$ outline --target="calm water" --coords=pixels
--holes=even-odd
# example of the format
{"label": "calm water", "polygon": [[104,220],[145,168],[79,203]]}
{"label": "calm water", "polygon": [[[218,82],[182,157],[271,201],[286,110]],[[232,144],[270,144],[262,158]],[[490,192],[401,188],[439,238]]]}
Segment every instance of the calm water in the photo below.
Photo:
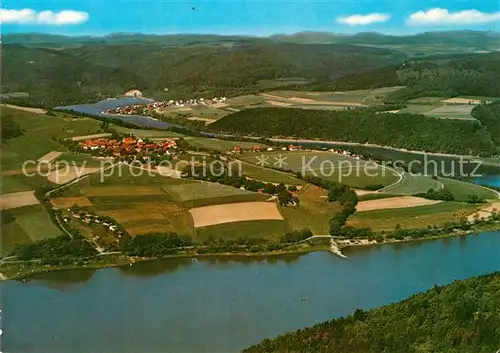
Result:
{"label": "calm water", "polygon": [[2,285],[2,307],[3,351],[8,352],[107,352],[177,352],[234,352],[263,339],[350,313],[356,308],[371,308],[397,301],[438,284],[446,284],[456,280],[500,270],[500,232],[417,243],[358,248],[345,251],[349,257],[346,261],[324,251],[300,256],[274,257],[255,260],[165,260],[146,263],[120,269],[85,270],[50,273],[26,283],[10,281]]}
{"label": "calm water", "polygon": [[500,175],[494,175],[492,176],[485,176],[481,178],[477,178],[473,181],[478,184],[483,184],[495,186],[500,187]]}
{"label": "calm water", "polygon": [[117,98],[119,99],[104,100],[91,104],[86,104],[58,107],[54,108],[57,110],[73,110],[77,112],[108,118],[114,118],[140,127],[166,129],[175,125],[165,122],[155,120],[150,117],[135,115],[129,115],[123,116],[104,114],[102,112],[108,109],[115,109],[118,107],[137,104],[144,104],[153,102],[152,100],[143,98]]}

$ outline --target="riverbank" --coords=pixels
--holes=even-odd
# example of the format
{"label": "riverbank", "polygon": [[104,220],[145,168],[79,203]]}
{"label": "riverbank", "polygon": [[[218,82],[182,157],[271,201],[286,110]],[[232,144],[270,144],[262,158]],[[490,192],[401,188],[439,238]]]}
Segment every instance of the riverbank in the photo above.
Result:
{"label": "riverbank", "polygon": [[500,165],[500,159],[496,162],[489,161],[475,155],[465,155],[455,154],[436,152],[430,152],[419,150],[411,150],[403,148],[398,148],[389,146],[367,143],[362,143],[339,141],[321,140],[307,139],[285,138],[268,138],[269,141],[288,144],[291,143],[299,145],[302,144],[314,144],[335,145],[339,145],[359,147],[378,148],[395,151],[412,154],[427,155],[441,157],[459,158],[476,160],[477,159],[481,160],[484,164],[496,166]]}
{"label": "riverbank", "polygon": [[[268,251],[251,253],[247,252],[223,253],[188,253],[188,252],[148,258],[116,254],[105,255],[97,257],[79,264],[55,265],[40,265],[39,260],[34,260],[30,262],[20,262],[4,263],[0,265],[0,281],[11,280],[25,280],[36,274],[59,271],[82,269],[96,269],[132,266],[137,263],[146,262],[164,259],[185,259],[189,258],[193,259],[204,258],[237,258],[256,259],[266,257],[275,257],[287,255],[298,255],[321,251],[327,251],[332,252],[332,243],[329,241],[324,244],[310,244],[304,243],[292,245],[287,249],[283,249],[276,251]],[[465,236],[492,231],[500,231],[500,222],[491,224],[489,223],[482,223],[474,225],[472,229],[467,231],[457,231],[453,233],[442,234],[420,238],[386,239],[382,242],[372,241],[365,239],[356,239],[350,240],[334,238],[327,240],[333,240],[337,246],[338,254],[333,253],[338,256],[348,258],[341,252],[351,247],[361,247],[402,243],[409,243],[420,242]]]}

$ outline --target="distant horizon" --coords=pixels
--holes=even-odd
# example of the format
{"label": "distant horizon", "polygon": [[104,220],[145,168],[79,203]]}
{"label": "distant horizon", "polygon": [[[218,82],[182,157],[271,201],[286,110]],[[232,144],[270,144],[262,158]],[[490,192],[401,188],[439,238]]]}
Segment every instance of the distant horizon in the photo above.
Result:
{"label": "distant horizon", "polygon": [[188,0],[45,0],[3,0],[0,15],[3,33],[51,33],[65,35],[105,36],[114,33],[152,33],[160,35],[179,34],[226,34],[264,37],[276,34],[290,34],[300,32],[325,32],[338,33],[377,32],[393,35],[412,34],[431,31],[462,30],[500,31],[500,3],[493,1],[465,0],[338,0],[334,1],[314,0]]}
{"label": "distant horizon", "polygon": [[94,37],[94,38],[118,36],[159,36],[217,36],[222,37],[237,36],[242,37],[265,38],[280,36],[290,36],[304,34],[314,34],[335,35],[341,37],[350,37],[364,34],[368,34],[385,36],[398,37],[415,36],[427,34],[450,33],[461,33],[465,32],[476,33],[488,33],[500,35],[500,29],[494,30],[460,29],[451,29],[447,30],[427,30],[418,32],[406,33],[401,33],[397,34],[380,31],[362,31],[349,33],[347,32],[325,31],[313,30],[306,30],[294,32],[277,32],[268,34],[234,33],[196,32],[174,32],[168,33],[146,32],[135,32],[131,31],[103,33],[91,33],[67,34],[44,32],[13,32],[0,34],[0,38],[6,36],[22,36],[39,35],[59,37]]}

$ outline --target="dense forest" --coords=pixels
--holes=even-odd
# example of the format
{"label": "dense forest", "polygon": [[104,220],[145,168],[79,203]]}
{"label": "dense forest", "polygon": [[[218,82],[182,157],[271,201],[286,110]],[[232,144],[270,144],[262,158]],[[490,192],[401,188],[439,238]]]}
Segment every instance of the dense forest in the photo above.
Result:
{"label": "dense forest", "polygon": [[458,154],[470,154],[488,156],[496,153],[496,149],[490,135],[484,126],[476,122],[445,119],[437,119],[415,114],[403,114],[379,113],[369,109],[359,109],[347,111],[322,111],[280,108],[257,108],[238,112],[225,117],[210,125],[211,130],[244,135],[254,135],[267,137],[276,136],[376,144],[430,152],[438,152]]}
{"label": "dense forest", "polygon": [[429,96],[444,97],[450,97],[462,95],[500,97],[500,69],[498,63],[500,59],[500,53],[478,55],[458,55],[442,56],[405,60],[397,65],[383,67],[348,75],[332,80],[320,80],[304,85],[297,85],[293,89],[302,90],[319,90],[323,91],[338,90],[370,89],[388,86],[407,86],[402,89],[391,93],[387,98],[387,102],[392,103],[406,102],[410,99]]}
{"label": "dense forest", "polygon": [[133,88],[138,88],[150,97],[176,99],[229,95],[256,92],[267,87],[261,81],[295,77],[304,80],[331,80],[345,75],[354,74],[401,62],[406,56],[389,50],[341,44],[314,44],[308,45],[281,43],[249,43],[242,42],[227,46],[194,45],[165,47],[153,44],[130,43],[110,45],[98,43],[88,43],[75,48],[59,49],[41,48],[10,44],[3,44],[2,87],[4,92],[26,92],[30,94],[29,103],[51,106],[80,101],[87,101],[101,97],[115,96]]}
{"label": "dense forest", "polygon": [[497,101],[490,104],[482,104],[475,107],[472,111],[472,115],[478,120],[486,127],[493,139],[497,146],[500,146],[500,101]]}
{"label": "dense forest", "polygon": [[500,303],[500,273],[489,275],[470,279],[442,287],[436,286],[430,290],[401,302],[370,311],[356,310],[351,316],[322,323],[309,328],[286,334],[272,340],[267,339],[243,352],[249,353],[280,352],[318,352],[341,353],[418,353],[426,352],[471,353],[494,353],[500,348],[500,316],[498,310]]}

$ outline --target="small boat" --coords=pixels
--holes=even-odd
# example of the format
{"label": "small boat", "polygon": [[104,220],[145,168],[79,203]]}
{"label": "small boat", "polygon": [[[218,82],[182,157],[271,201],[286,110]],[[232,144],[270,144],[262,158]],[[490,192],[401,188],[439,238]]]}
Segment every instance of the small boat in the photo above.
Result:
{"label": "small boat", "polygon": [[307,301],[307,297],[303,297],[302,299],[301,297],[301,302],[303,302]]}

